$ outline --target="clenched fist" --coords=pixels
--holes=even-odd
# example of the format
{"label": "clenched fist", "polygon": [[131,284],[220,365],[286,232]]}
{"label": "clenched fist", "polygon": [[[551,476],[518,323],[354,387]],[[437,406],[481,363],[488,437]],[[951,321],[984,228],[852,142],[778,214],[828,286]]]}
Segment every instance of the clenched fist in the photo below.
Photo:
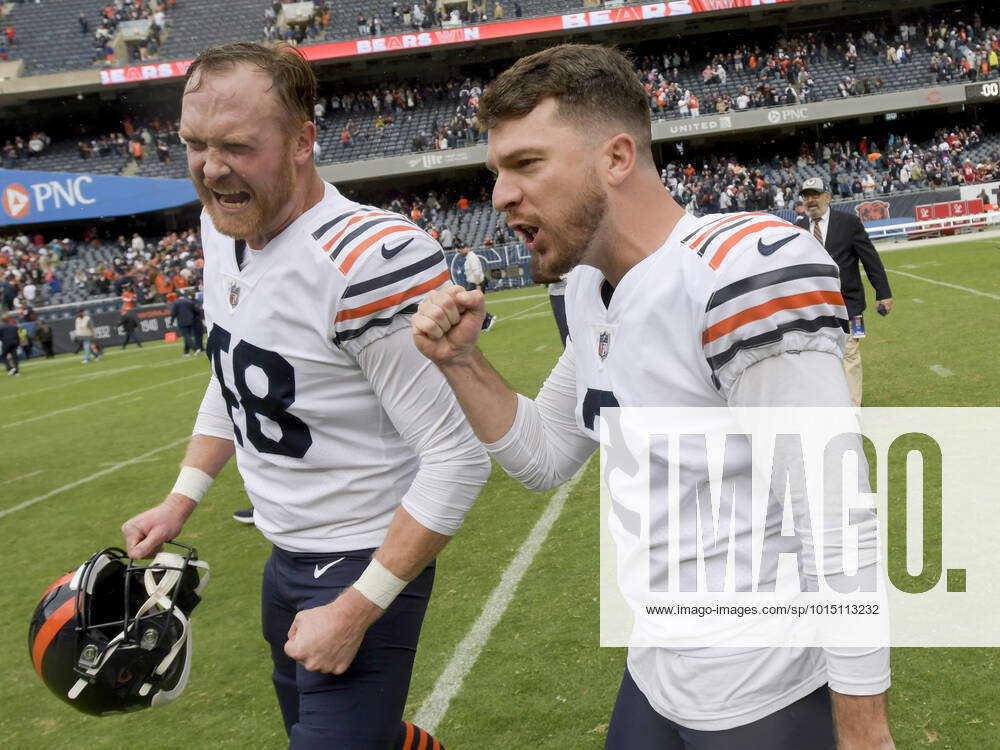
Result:
{"label": "clenched fist", "polygon": [[452,285],[430,292],[420,304],[412,319],[412,329],[417,349],[437,365],[442,366],[455,363],[472,352],[475,348],[486,313],[484,296],[480,290],[468,291],[457,285]]}

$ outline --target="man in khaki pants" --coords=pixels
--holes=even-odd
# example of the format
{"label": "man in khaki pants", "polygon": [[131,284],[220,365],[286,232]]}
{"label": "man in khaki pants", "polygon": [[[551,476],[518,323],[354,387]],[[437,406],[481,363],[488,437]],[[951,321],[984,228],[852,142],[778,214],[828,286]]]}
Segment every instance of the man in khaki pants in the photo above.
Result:
{"label": "man in khaki pants", "polygon": [[854,406],[860,406],[862,402],[862,369],[859,342],[866,334],[863,314],[866,304],[859,268],[859,261],[875,291],[878,312],[885,316],[892,308],[893,300],[885,269],[860,219],[852,212],[830,210],[831,194],[822,178],[814,177],[803,181],[800,192],[807,215],[799,218],[795,224],[810,231],[825,248],[840,269],[841,290],[849,316],[849,338],[843,362]]}

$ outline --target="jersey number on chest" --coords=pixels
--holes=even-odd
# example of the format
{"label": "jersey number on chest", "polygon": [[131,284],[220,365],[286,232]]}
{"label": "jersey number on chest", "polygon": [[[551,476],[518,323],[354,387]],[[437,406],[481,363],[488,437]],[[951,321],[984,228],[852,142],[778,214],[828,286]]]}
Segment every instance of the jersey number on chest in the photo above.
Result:
{"label": "jersey number on chest", "polygon": [[[246,436],[250,443],[258,452],[302,458],[313,442],[308,425],[287,410],[295,402],[295,372],[291,364],[278,353],[265,350],[246,341],[239,341],[231,351],[234,393],[224,375],[222,353],[230,353],[232,335],[217,324],[212,328],[207,347],[231,420],[235,409],[242,408],[245,416]],[[247,386],[246,373],[251,366],[257,367],[266,375],[267,393],[262,396],[256,394]],[[281,436],[278,441],[264,434],[261,427],[260,416],[265,416],[280,428]],[[245,444],[242,432],[233,419],[235,439],[241,447]]]}

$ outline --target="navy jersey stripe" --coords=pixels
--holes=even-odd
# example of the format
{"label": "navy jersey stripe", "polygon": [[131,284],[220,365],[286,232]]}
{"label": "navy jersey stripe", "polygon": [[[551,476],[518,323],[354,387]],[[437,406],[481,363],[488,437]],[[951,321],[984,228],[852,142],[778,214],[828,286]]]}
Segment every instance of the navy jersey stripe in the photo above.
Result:
{"label": "navy jersey stripe", "polygon": [[351,210],[325,223],[315,231],[312,234],[313,239],[317,240],[334,226],[344,220],[355,214],[357,210]]}
{"label": "navy jersey stripe", "polygon": [[370,229],[380,224],[392,222],[410,225],[417,231],[423,231],[402,217],[394,214],[392,216],[374,219],[366,222],[362,222],[358,227],[347,234],[334,249],[329,256],[331,260],[335,261],[338,255],[356,239]]}
{"label": "navy jersey stripe", "polygon": [[701,248],[697,252],[698,256],[703,256],[706,251],[713,241],[723,234],[727,233],[731,230],[755,220],[761,219],[759,215],[754,215],[736,222],[728,224],[715,232],[703,243]]}
{"label": "navy jersey stripe", "polygon": [[396,310],[393,314],[382,318],[375,318],[370,320],[358,328],[337,332],[334,338],[334,344],[339,346],[343,342],[356,338],[372,328],[385,326],[389,324],[395,316],[402,314],[411,314],[417,312],[418,304],[414,303],[404,308]]}
{"label": "navy jersey stripe", "polygon": [[718,221],[720,221],[716,219],[700,226],[694,231],[690,234],[681,240],[682,243],[686,243],[705,229]]}
{"label": "navy jersey stripe", "polygon": [[415,275],[420,272],[444,262],[444,253],[439,250],[432,254],[410,265],[387,274],[348,286],[341,297],[346,298],[354,297],[397,282]]}
{"label": "navy jersey stripe", "polygon": [[722,353],[706,358],[713,373],[720,369],[737,355],[740,350],[755,348],[780,341],[786,332],[797,331],[813,333],[825,328],[834,328],[842,330],[846,330],[848,320],[833,316],[819,316],[812,319],[799,319],[780,324],[773,329],[739,341]]}
{"label": "navy jersey stripe", "polygon": [[786,267],[744,278],[719,289],[712,295],[706,308],[706,312],[746,293],[791,280],[813,277],[828,277],[837,278],[839,273],[837,266],[825,264],[802,264]]}

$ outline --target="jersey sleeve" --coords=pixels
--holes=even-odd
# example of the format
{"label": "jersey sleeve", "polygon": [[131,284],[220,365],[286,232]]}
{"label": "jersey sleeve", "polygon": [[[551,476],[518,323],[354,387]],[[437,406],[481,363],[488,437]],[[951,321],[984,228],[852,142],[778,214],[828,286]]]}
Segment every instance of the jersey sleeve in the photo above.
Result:
{"label": "jersey sleeve", "polygon": [[846,342],[847,314],[840,289],[839,270],[826,251],[809,232],[774,217],[764,219],[752,219],[743,227],[721,236],[702,255],[716,274],[705,308],[700,343],[715,386],[727,399],[734,384],[748,367],[766,358],[786,352],[819,351],[841,356]]}
{"label": "jersey sleeve", "polygon": [[387,212],[373,212],[354,216],[323,245],[346,282],[334,314],[332,337],[336,347],[355,352],[394,329],[393,323],[399,316],[413,313],[427,292],[451,282],[441,246],[425,232],[401,216]]}

